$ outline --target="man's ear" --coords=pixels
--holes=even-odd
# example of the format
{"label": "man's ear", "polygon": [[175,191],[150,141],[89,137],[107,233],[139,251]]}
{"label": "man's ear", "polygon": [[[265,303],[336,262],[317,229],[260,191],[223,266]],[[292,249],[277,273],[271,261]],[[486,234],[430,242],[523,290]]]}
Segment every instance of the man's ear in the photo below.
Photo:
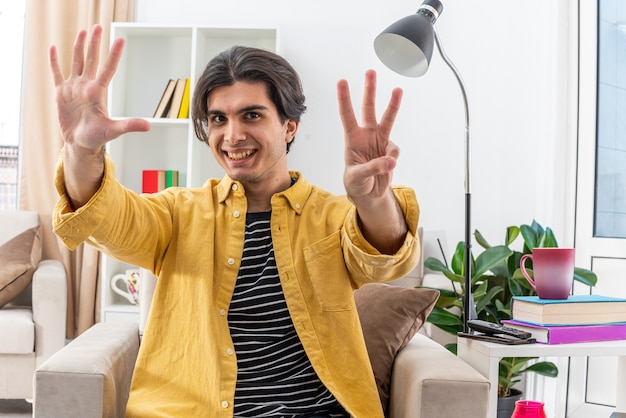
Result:
{"label": "man's ear", "polygon": [[300,122],[296,122],[292,120],[288,119],[285,122],[285,142],[290,143],[293,139],[299,127]]}

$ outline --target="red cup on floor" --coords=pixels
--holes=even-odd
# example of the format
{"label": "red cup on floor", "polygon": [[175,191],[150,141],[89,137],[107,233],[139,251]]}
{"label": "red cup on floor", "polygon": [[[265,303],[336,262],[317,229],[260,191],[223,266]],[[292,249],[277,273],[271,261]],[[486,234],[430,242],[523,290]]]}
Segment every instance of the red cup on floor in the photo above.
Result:
{"label": "red cup on floor", "polygon": [[[575,252],[574,248],[534,248],[531,254],[525,254],[520,260],[520,268],[524,276],[535,290],[540,299],[567,299],[571,291],[574,272],[574,262]],[[526,269],[525,262],[527,259],[531,259],[533,263],[533,274],[534,278],[531,278]]]}

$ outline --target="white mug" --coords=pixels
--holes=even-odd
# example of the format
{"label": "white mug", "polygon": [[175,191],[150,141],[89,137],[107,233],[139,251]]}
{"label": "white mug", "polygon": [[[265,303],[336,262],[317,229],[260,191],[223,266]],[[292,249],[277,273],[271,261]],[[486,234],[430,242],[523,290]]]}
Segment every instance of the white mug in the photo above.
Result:
{"label": "white mug", "polygon": [[129,269],[124,273],[114,275],[111,279],[110,284],[113,291],[128,300],[132,305],[139,305],[139,290],[141,273],[139,269]]}

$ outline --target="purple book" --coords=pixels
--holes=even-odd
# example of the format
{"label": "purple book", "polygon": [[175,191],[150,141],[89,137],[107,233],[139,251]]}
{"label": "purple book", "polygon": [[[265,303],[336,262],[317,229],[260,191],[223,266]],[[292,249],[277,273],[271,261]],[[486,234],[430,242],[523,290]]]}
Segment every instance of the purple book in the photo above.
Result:
{"label": "purple book", "polygon": [[519,329],[531,333],[538,343],[555,344],[573,343],[603,341],[618,340],[626,339],[626,323],[617,323],[590,325],[573,325],[551,326],[536,324],[513,320],[501,320],[502,324],[508,327]]}

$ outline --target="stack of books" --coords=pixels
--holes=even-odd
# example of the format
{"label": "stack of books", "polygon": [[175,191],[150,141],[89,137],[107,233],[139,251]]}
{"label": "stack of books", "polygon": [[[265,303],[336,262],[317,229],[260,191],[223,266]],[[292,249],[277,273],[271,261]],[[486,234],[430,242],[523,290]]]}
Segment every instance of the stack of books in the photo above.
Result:
{"label": "stack of books", "polygon": [[553,300],[541,299],[537,296],[523,296],[513,297],[511,304],[511,320],[502,320],[502,325],[530,332],[537,342],[548,344],[555,344],[617,340],[626,339],[626,299],[597,295],[571,295],[565,300]]}
{"label": "stack of books", "polygon": [[185,79],[171,79],[168,81],[153,115],[154,118],[189,118],[190,94],[190,78]]}

